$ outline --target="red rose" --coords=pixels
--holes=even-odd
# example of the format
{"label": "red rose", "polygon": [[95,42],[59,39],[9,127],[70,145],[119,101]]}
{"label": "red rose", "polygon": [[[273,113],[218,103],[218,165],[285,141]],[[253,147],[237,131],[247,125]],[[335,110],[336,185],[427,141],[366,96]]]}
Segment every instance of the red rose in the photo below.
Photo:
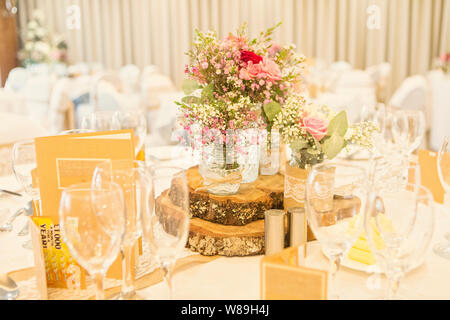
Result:
{"label": "red rose", "polygon": [[240,50],[241,55],[240,58],[242,62],[248,63],[248,61],[252,61],[253,64],[257,64],[261,62],[263,59],[262,57],[254,53],[254,52],[242,50],[241,52]]}

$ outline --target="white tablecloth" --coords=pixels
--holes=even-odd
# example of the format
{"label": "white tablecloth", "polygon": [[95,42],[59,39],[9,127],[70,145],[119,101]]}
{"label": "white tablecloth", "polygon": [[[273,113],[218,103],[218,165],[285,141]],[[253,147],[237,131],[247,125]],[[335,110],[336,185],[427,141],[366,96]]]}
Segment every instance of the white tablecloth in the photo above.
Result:
{"label": "white tablecloth", "polygon": [[[174,274],[174,298],[179,299],[260,299],[260,263],[262,256],[251,257],[222,257],[208,263],[192,266]],[[400,296],[411,299],[450,299],[450,261],[434,255],[430,247],[424,264],[407,274],[400,287]],[[348,299],[373,299],[382,295],[382,289],[385,282],[384,277],[353,270],[343,267],[338,277],[341,298]],[[23,217],[19,217],[14,225],[14,231],[9,233],[0,233],[0,272],[5,273],[34,265],[32,251],[21,248],[22,243],[28,238],[16,236],[24,222]],[[438,242],[444,241],[444,234],[450,230],[450,202],[448,198],[445,205],[436,204],[436,227],[431,246]],[[321,254],[319,243],[311,241],[308,245],[308,256],[306,260],[306,266],[328,270],[328,260]],[[168,297],[167,286],[163,282],[140,291],[140,294],[149,299],[164,299]],[[11,208],[11,215],[24,201],[8,196],[0,196],[0,208]],[[13,177],[2,177],[0,181],[0,187],[17,189],[17,185]],[[163,163],[188,167],[193,163],[182,159],[178,159],[169,161],[161,159]],[[155,155],[159,154],[162,158],[173,153],[166,147],[159,152],[156,148],[151,152]],[[4,221],[6,217],[2,215],[0,221]],[[380,278],[380,286],[375,285]]]}

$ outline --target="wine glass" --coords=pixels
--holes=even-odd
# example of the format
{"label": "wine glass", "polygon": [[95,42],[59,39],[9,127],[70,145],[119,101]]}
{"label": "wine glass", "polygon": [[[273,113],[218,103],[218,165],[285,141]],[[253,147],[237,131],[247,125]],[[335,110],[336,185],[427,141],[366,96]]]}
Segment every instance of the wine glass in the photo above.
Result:
{"label": "wine glass", "polygon": [[411,154],[419,147],[422,142],[423,138],[425,134],[426,124],[425,115],[423,111],[419,110],[401,110],[407,122],[407,133],[406,150],[407,154]]}
{"label": "wine glass", "polygon": [[123,160],[107,160],[97,165],[93,175],[92,184],[93,188],[99,187],[114,182],[120,186],[125,200],[126,224],[126,232],[121,246],[122,256],[122,265],[123,279],[121,292],[117,298],[121,300],[135,300],[142,299],[137,294],[135,290],[135,282],[133,270],[132,260],[134,253],[134,246],[139,237],[142,235],[141,221],[142,211],[142,203],[146,188],[150,183],[146,178],[147,171],[143,169],[145,164],[141,161]]}
{"label": "wine glass", "polygon": [[132,110],[130,111],[119,111],[114,114],[112,122],[112,129],[133,129],[134,142],[135,152],[136,156],[140,151],[144,145],[145,138],[147,133],[147,124],[144,112],[137,110]]}
{"label": "wine glass", "polygon": [[398,156],[397,158],[391,159],[382,158],[372,159],[377,168],[374,174],[374,184],[376,188],[392,188],[397,189],[400,187],[404,186],[408,183],[415,183],[420,184],[421,176],[420,164],[415,160],[411,160],[406,156]]}
{"label": "wine glass", "polygon": [[338,161],[318,164],[313,167],[307,178],[306,194],[307,217],[309,226],[320,243],[323,252],[330,260],[331,289],[330,298],[339,299],[337,287],[335,281],[342,259],[362,232],[363,228],[363,214],[366,203],[367,189],[367,177],[366,170],[360,166]]}
{"label": "wine glass", "polygon": [[401,280],[407,272],[422,264],[430,244],[434,226],[434,207],[432,195],[426,188],[416,183],[409,183],[398,188],[389,187],[383,188],[373,188],[369,191],[367,208],[365,218],[365,230],[368,242],[377,264],[381,271],[385,273],[388,280],[388,290],[385,298],[391,299],[398,298],[397,293]]}
{"label": "wine glass", "polygon": [[[437,164],[439,178],[442,185],[447,195],[450,194],[450,136],[446,136],[443,143],[440,148],[438,153]],[[437,255],[450,260],[450,232],[445,234],[445,238],[449,241],[446,242],[438,243],[433,247],[433,250]]]}
{"label": "wine glass", "polygon": [[[41,206],[39,184],[37,172],[37,164],[34,140],[26,140],[18,142],[13,145],[12,156],[12,167],[16,179],[27,195],[31,198],[35,208],[36,215],[41,215]],[[27,241],[22,246],[27,249],[32,249],[31,239]],[[27,236],[27,232],[23,234]],[[27,222],[27,228],[29,227]]]}
{"label": "wine glass", "polygon": [[65,130],[58,133],[58,135],[70,135],[75,134],[90,133],[94,132],[94,130],[88,129],[68,129],[70,130]]}
{"label": "wine glass", "polygon": [[169,289],[169,295],[172,300],[173,295],[172,284],[172,275],[175,263],[178,257],[185,246],[187,241],[189,230],[189,197],[186,173],[184,169],[176,167],[167,167],[162,166],[153,168],[151,177],[153,189],[147,196],[147,202],[145,213],[143,216],[143,230],[151,249],[155,256],[163,271],[165,279]]}
{"label": "wine glass", "polygon": [[59,211],[60,221],[63,238],[68,247],[71,254],[80,265],[88,271],[91,276],[95,278],[96,286],[96,300],[105,299],[103,282],[106,272],[115,260],[120,250],[120,245],[124,236],[126,225],[124,197],[120,186],[111,182],[92,188],[91,183],[76,184],[63,190],[60,202]]}
{"label": "wine glass", "polygon": [[113,111],[96,111],[98,112],[93,112],[84,116],[83,117],[81,123],[81,129],[87,129],[95,131],[108,131],[113,130],[113,119],[115,112]]}

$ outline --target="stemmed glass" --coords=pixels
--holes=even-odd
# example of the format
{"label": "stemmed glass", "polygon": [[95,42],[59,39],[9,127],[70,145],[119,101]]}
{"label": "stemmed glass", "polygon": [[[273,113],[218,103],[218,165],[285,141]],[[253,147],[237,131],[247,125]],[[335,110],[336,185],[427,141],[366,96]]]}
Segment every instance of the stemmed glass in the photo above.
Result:
{"label": "stemmed glass", "polygon": [[[26,193],[31,198],[34,205],[36,214],[41,215],[41,206],[39,184],[37,172],[37,166],[34,140],[25,140],[14,144],[12,152],[12,167],[16,179]],[[31,249],[31,241],[26,241],[23,245],[24,248]]]}
{"label": "stemmed glass", "polygon": [[146,189],[150,183],[146,175],[147,172],[142,161],[121,160],[107,160],[97,165],[93,175],[92,183],[92,187],[97,188],[115,181],[121,188],[125,199],[126,225],[126,232],[121,246],[122,256],[122,265],[123,279],[121,292],[117,298],[121,300],[135,300],[142,299],[136,293],[134,284],[135,282],[132,261],[134,253],[134,246],[139,237],[142,235],[141,220],[143,206],[142,206]]}
{"label": "stemmed glass", "polygon": [[68,135],[77,134],[90,133],[94,132],[94,130],[88,129],[68,129],[70,130],[65,130],[58,133],[58,135]]}
{"label": "stemmed glass", "polygon": [[381,155],[388,159],[395,159],[400,154],[398,150],[404,150],[407,139],[407,128],[406,119],[401,110],[397,110],[383,106],[381,106],[376,116],[376,122],[381,131],[374,134],[373,140],[375,148],[381,153]]}
{"label": "stemmed glass", "polygon": [[113,116],[112,123],[112,128],[117,130],[122,129],[133,129],[134,143],[135,151],[135,155],[137,155],[144,145],[145,138],[147,133],[147,124],[145,115],[142,111],[136,110],[129,111],[120,111],[116,112]]}
{"label": "stemmed glass", "polygon": [[143,216],[143,229],[151,249],[163,271],[166,282],[169,288],[169,295],[172,300],[173,295],[172,284],[172,273],[177,259],[186,244],[189,231],[189,197],[186,173],[183,169],[176,167],[162,167],[153,167],[151,176],[153,189],[147,196],[147,204],[145,212]]}
{"label": "stemmed glass", "polygon": [[389,187],[373,188],[369,191],[367,208],[365,218],[365,230],[370,248],[381,271],[385,273],[389,283],[386,298],[390,299],[397,298],[396,294],[401,280],[407,272],[421,264],[429,247],[434,227],[434,219],[433,198],[428,190],[416,183],[408,183],[398,188]]}
{"label": "stemmed glass", "polygon": [[[444,189],[446,194],[450,194],[450,136],[444,137],[444,141],[438,153],[437,164],[439,178]],[[449,241],[446,242],[438,243],[433,247],[433,251],[438,255],[444,258],[450,259],[450,232],[445,234],[445,238]]]}
{"label": "stemmed glass", "polygon": [[96,111],[98,112],[93,112],[83,117],[81,123],[81,129],[87,129],[95,131],[106,131],[113,130],[113,119],[115,112],[113,111]]}
{"label": "stemmed glass", "polygon": [[362,232],[367,192],[367,177],[366,170],[360,166],[347,164],[343,162],[331,162],[314,165],[307,179],[306,192],[307,220],[315,236],[320,243],[323,251],[330,261],[331,288],[329,298],[339,299],[337,287],[335,281],[342,259]]}
{"label": "stemmed glass", "polygon": [[421,178],[421,172],[419,162],[411,160],[405,156],[400,156],[396,159],[390,159],[388,160],[384,158],[372,159],[377,169],[374,175],[374,184],[376,188],[397,188],[404,187],[408,183],[413,183],[420,184]]}
{"label": "stemmed glass", "polygon": [[423,111],[419,110],[403,110],[401,111],[406,119],[407,128],[406,139],[406,153],[409,155],[413,153],[420,145],[422,141],[425,134],[426,124],[425,115]]}
{"label": "stemmed glass", "polygon": [[126,224],[124,198],[121,188],[117,184],[110,182],[94,188],[89,183],[77,184],[63,190],[60,202],[59,212],[61,229],[64,240],[68,247],[71,254],[80,265],[88,271],[91,276],[95,278],[96,286],[96,300],[105,299],[103,282],[106,272],[115,260],[120,250],[120,246],[125,232]]}

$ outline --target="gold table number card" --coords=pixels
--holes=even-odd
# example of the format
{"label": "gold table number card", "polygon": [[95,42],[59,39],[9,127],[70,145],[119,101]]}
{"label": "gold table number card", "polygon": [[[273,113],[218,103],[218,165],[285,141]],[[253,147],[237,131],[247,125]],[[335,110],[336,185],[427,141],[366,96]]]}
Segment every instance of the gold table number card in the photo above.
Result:
{"label": "gold table number card", "polygon": [[261,262],[261,299],[266,300],[327,300],[327,285],[328,273],[325,271],[309,268],[303,266],[304,258],[304,244],[287,248],[278,253],[268,256],[264,256]]}

